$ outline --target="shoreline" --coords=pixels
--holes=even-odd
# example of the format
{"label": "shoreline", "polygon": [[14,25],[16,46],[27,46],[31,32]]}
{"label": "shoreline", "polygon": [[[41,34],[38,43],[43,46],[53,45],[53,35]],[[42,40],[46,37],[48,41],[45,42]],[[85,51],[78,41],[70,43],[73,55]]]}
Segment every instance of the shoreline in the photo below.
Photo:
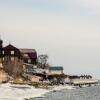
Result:
{"label": "shoreline", "polygon": [[30,100],[34,98],[43,97],[45,97],[43,96],[49,92],[54,92],[66,89],[69,90],[73,89],[77,89],[77,86],[69,85],[68,84],[62,85],[58,85],[48,86],[48,88],[44,88],[44,87],[37,88],[31,85],[25,84],[15,84],[7,83],[4,83],[0,84],[0,100]]}
{"label": "shoreline", "polygon": [[58,91],[64,89],[73,89],[72,86],[67,85],[61,86],[63,85],[58,86],[54,86],[49,89],[46,89],[36,88],[32,86],[28,85],[20,85],[16,84],[18,85],[14,84],[7,83],[3,84],[0,84],[0,100],[7,100],[5,99],[10,100],[30,100],[31,98],[42,97],[43,97],[43,95],[49,92]]}

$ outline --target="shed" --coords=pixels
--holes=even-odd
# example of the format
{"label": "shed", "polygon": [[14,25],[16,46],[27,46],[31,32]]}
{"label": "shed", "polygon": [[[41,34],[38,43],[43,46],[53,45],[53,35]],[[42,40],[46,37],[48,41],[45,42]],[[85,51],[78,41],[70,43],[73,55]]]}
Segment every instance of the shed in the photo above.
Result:
{"label": "shed", "polygon": [[49,73],[54,74],[63,74],[63,67],[61,66],[52,66],[54,67],[49,67]]}

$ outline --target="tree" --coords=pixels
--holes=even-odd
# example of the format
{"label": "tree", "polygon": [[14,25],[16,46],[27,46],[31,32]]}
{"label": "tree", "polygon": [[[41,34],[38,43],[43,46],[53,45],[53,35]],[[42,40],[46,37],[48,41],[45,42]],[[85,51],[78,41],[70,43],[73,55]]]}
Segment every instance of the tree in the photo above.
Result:
{"label": "tree", "polygon": [[48,55],[46,54],[42,54],[38,56],[38,66],[39,68],[43,68],[44,69],[49,67],[48,60]]}

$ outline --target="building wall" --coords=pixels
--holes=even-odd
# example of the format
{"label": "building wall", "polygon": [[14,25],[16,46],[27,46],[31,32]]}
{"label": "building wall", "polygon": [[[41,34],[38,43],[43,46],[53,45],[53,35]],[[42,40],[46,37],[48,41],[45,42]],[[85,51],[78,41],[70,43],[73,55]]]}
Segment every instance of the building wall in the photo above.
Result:
{"label": "building wall", "polygon": [[61,70],[52,70],[48,72],[50,72],[50,74],[63,74],[63,71]]}
{"label": "building wall", "polygon": [[[23,58],[24,63],[32,64],[36,65],[37,61],[37,56],[33,58],[32,58],[27,54],[29,53],[25,53],[21,55],[23,55]],[[24,55],[28,55],[26,57]],[[36,53],[35,55],[37,55]]]}
{"label": "building wall", "polygon": [[17,58],[18,57],[14,57],[14,61],[8,60],[6,61],[4,57],[4,62],[3,63],[5,71],[7,71],[9,75],[17,76],[21,74],[22,72],[22,67],[23,69],[22,65],[23,61],[22,60]]}

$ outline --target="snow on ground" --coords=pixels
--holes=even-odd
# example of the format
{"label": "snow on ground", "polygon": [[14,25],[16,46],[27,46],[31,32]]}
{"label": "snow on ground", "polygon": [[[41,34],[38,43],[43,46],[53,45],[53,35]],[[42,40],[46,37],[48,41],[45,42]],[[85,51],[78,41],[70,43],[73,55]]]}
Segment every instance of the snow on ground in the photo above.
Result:
{"label": "snow on ground", "polygon": [[31,87],[33,86],[25,85],[14,85],[7,83],[5,84],[1,84],[0,87],[0,100],[24,100],[25,98],[29,99],[30,98],[40,97],[47,93],[48,92],[55,90],[58,91],[56,90],[69,89],[74,89],[72,87],[67,85],[63,86],[53,86],[55,87],[49,90],[37,88]]}

